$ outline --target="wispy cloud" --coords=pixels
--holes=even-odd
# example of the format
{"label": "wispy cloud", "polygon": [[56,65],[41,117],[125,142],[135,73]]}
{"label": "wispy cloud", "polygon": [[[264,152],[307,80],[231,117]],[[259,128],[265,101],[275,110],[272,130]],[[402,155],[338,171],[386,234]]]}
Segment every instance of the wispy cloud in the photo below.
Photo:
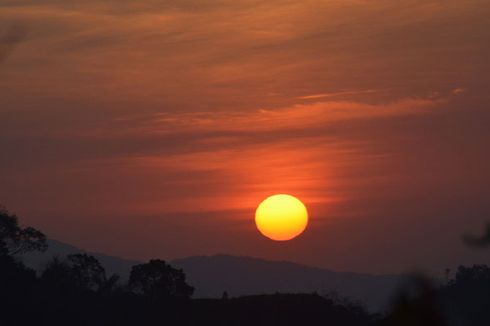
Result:
{"label": "wispy cloud", "polygon": [[[372,246],[361,242],[386,237],[375,222],[359,222],[365,218],[384,222],[394,228],[404,225],[415,234],[409,223],[414,216],[422,216],[432,224],[444,211],[437,203],[446,198],[467,198],[460,203],[474,203],[473,211],[484,211],[485,185],[489,146],[488,77],[481,72],[488,70],[490,8],[484,0],[428,1],[417,0],[335,1],[306,0],[238,1],[225,0],[139,1],[60,1],[8,0],[0,5],[0,106],[0,147],[5,155],[0,155],[0,196],[4,204],[30,217],[48,231],[57,229],[69,215],[88,233],[124,215],[124,227],[129,231],[138,223],[137,215],[154,216],[160,229],[151,231],[158,243],[158,231],[173,237],[162,225],[174,225],[192,215],[197,228],[215,228],[242,220],[259,198],[274,192],[294,192],[314,209],[314,222],[323,227],[332,221],[347,234],[359,228],[349,219],[364,224],[356,248],[363,252]],[[333,246],[347,252],[351,245],[315,232],[313,251]],[[162,255],[186,254],[185,245],[179,242],[179,248],[162,250]],[[25,37],[8,27],[14,23],[30,31]],[[199,219],[202,211],[214,211],[211,218]],[[244,243],[251,231],[241,229]],[[209,230],[212,238],[225,239]],[[344,265],[331,254],[328,259]]]}
{"label": "wispy cloud", "polygon": [[297,97],[297,99],[308,100],[314,100],[324,98],[337,97],[349,95],[370,94],[379,92],[382,90],[361,90],[357,91],[346,91],[331,93],[325,93],[309,95],[301,96]]}

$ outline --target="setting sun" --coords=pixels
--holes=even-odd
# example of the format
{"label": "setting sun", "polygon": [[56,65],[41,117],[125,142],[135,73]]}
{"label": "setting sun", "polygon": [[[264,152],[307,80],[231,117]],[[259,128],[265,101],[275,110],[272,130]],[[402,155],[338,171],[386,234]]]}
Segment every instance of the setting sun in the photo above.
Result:
{"label": "setting sun", "polygon": [[298,199],[290,195],[284,194],[279,194],[268,197],[257,208],[255,216],[255,220],[258,230],[265,236],[273,240],[280,241],[285,241],[293,239],[304,231],[308,222],[308,213],[304,204]]}

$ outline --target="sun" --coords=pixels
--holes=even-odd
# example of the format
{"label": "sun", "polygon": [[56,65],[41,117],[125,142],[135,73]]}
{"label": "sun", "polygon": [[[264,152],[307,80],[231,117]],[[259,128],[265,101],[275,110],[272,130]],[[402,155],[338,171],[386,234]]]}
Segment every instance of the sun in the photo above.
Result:
{"label": "sun", "polygon": [[273,240],[280,241],[285,241],[293,239],[302,233],[305,229],[308,223],[308,213],[306,207],[300,200],[293,196],[285,194],[278,194],[269,197],[262,201],[257,208],[255,215],[255,220],[258,230],[265,236]]}

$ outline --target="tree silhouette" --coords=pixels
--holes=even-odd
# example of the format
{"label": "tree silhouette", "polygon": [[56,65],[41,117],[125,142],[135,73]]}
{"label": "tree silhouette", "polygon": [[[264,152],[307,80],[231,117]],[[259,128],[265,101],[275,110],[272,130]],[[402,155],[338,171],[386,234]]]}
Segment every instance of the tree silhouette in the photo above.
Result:
{"label": "tree silhouette", "polygon": [[17,323],[23,323],[27,324],[29,320],[28,312],[33,305],[29,305],[28,301],[31,297],[35,288],[36,276],[35,271],[24,266],[14,255],[27,252],[33,250],[42,250],[46,249],[46,245],[45,236],[40,232],[32,228],[19,228],[17,216],[9,213],[5,208],[0,207],[0,325],[14,325]]}
{"label": "tree silhouette", "polygon": [[490,244],[490,223],[488,224],[487,224],[483,234],[480,236],[469,235],[467,234],[462,237],[464,243],[469,246],[475,248],[479,248],[488,247]]}
{"label": "tree silhouette", "polygon": [[471,267],[459,266],[456,273],[455,279],[450,281],[449,285],[455,287],[468,287],[472,285],[475,285],[479,287],[485,285],[485,287],[490,287],[490,268],[486,265],[475,265]]}
{"label": "tree silhouette", "polygon": [[17,255],[32,251],[45,251],[47,248],[46,236],[40,231],[34,228],[30,227],[23,228],[19,226],[18,219],[16,215],[8,212],[5,208],[0,206],[0,255]]}
{"label": "tree silhouette", "polygon": [[[16,259],[16,255],[33,250],[46,250],[46,238],[41,232],[31,228],[23,228],[19,226],[17,217],[3,208],[0,212],[0,326],[21,325],[70,325],[77,326],[100,325],[154,325],[159,324],[184,325],[312,325],[323,324],[349,326],[365,326],[371,321],[371,316],[360,307],[333,301],[315,294],[287,294],[265,295],[224,299],[190,299],[194,289],[187,283],[184,271],[175,268],[161,260],[152,260],[147,263],[133,266],[127,287],[114,288],[119,279],[116,274],[108,277],[103,267],[95,257],[85,254],[72,254],[63,258],[55,257],[48,262],[40,276]],[[223,298],[229,297],[225,291]]]}
{"label": "tree silhouette", "polygon": [[95,257],[84,254],[73,254],[66,257],[69,264],[74,277],[79,285],[81,287],[94,290],[99,290],[106,281],[107,279],[106,275],[105,270],[99,262]]}
{"label": "tree silhouette", "polygon": [[72,289],[77,288],[77,282],[72,272],[70,267],[66,261],[58,257],[53,257],[46,265],[42,273],[40,278],[42,283],[48,287],[55,289],[61,290]]}
{"label": "tree silhouette", "polygon": [[440,290],[440,294],[448,315],[459,325],[490,325],[490,302],[489,298],[490,288],[490,267],[483,265],[475,265],[471,267],[461,266],[457,270],[453,279],[449,281],[448,285],[444,287]]}
{"label": "tree silhouette", "polygon": [[394,299],[392,310],[379,325],[400,326],[407,326],[411,325],[424,326],[446,326],[447,323],[439,308],[438,301],[438,292],[430,280],[422,275],[412,275],[407,281],[406,287],[400,290],[393,299]]}
{"label": "tree silhouette", "polygon": [[120,278],[115,274],[108,278],[106,274],[105,270],[98,260],[94,257],[86,254],[70,254],[65,260],[55,257],[48,263],[41,277],[43,281],[49,284],[53,284],[63,288],[67,288],[93,291],[98,292],[110,292]]}
{"label": "tree silhouette", "polygon": [[180,269],[176,269],[169,265],[164,260],[151,260],[147,263],[133,266],[131,271],[128,285],[130,289],[139,294],[143,295],[152,301],[165,300],[171,298],[190,298],[194,290],[195,289],[186,283],[184,272]]}

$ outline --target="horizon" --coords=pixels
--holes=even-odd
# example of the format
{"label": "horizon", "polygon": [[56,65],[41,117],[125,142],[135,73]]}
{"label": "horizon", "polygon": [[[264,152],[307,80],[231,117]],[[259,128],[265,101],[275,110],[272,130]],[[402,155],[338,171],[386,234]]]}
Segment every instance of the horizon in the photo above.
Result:
{"label": "horizon", "polygon": [[[272,263],[282,263],[337,273],[346,274],[353,274],[375,276],[401,276],[399,277],[421,274],[434,280],[440,280],[445,278],[444,271],[436,271],[435,273],[431,273],[426,270],[416,269],[403,271],[400,273],[376,273],[362,272],[347,270],[339,270],[326,267],[313,265],[282,259],[269,259],[261,257],[237,254],[219,253],[220,252],[212,254],[194,255],[178,257],[169,259],[165,257],[152,257],[148,259],[157,259],[165,261],[169,263],[173,263],[177,261],[183,261],[195,258],[211,258],[224,257],[249,259],[254,260]],[[95,257],[102,256],[135,263],[141,263],[145,261],[143,260],[135,258],[108,254],[109,253],[95,251],[91,251],[54,239],[48,238],[48,248],[47,252],[39,253],[37,254],[43,257],[41,262],[47,262],[52,258],[49,245],[50,242],[54,242],[63,246],[67,246],[74,250],[73,253],[86,253]],[[462,264],[456,264],[456,265],[446,267],[454,272]]]}
{"label": "horizon", "polygon": [[[151,259],[160,259],[172,263],[176,261],[185,260],[196,258],[216,258],[218,257],[241,258],[274,263],[283,263],[315,269],[339,273],[380,276],[394,276],[405,275],[403,274],[381,274],[359,273],[354,271],[342,270],[335,270],[317,266],[305,264],[287,260],[283,260],[267,259],[253,256],[235,255],[224,253],[214,253],[216,254],[204,255],[196,255],[173,258],[174,259],[167,259],[164,257],[154,257]],[[140,263],[144,261],[129,257],[109,255],[109,254],[102,252],[95,252],[84,250],[84,248],[79,248],[70,244],[59,241],[55,239],[48,239],[48,244],[53,241],[64,246],[68,246],[76,252],[85,253],[96,256],[105,256],[111,258],[119,259],[130,262]],[[48,261],[52,257],[49,255],[42,261]],[[408,271],[407,274],[415,271]],[[43,257],[47,253],[42,253]],[[49,253],[49,246],[47,254]]]}

